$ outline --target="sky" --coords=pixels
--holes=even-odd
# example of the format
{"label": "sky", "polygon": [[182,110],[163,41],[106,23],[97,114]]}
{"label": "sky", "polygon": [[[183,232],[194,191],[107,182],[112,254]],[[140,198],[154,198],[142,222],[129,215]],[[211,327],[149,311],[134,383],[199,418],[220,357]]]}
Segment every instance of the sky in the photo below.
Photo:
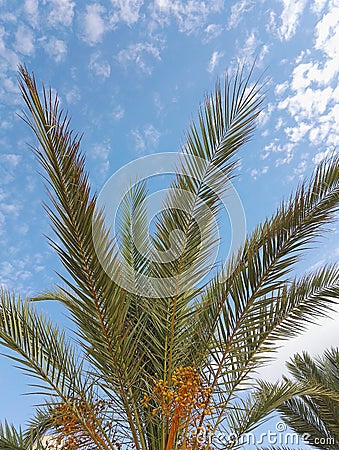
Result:
{"label": "sky", "polygon": [[[82,147],[87,156],[87,163],[93,188],[99,192],[106,181],[121,167],[137,158],[155,153],[180,151],[185,132],[204,97],[227,70],[232,74],[240,62],[249,68],[256,59],[254,78],[263,74],[267,89],[265,108],[259,117],[254,139],[241,150],[241,166],[234,184],[243,204],[248,230],[275,210],[281,199],[286,198],[302,179],[309,176],[316,165],[334,150],[338,142],[339,92],[338,84],[339,0],[241,0],[237,1],[125,0],[0,0],[0,285],[25,296],[36,294],[55,285],[60,265],[43,235],[51,232],[41,204],[46,198],[37,164],[28,146],[35,143],[29,129],[18,116],[23,106],[17,84],[17,66],[23,63],[41,81],[59,93],[63,107],[69,111],[74,129],[84,132]],[[27,379],[3,357],[0,364],[0,418],[22,424],[32,412],[33,397],[20,395],[27,391]],[[284,347],[273,365],[264,369],[262,375],[273,381],[284,372],[284,361],[296,351],[304,349],[317,354],[330,345],[338,345],[337,329],[339,312],[326,321]],[[298,270],[311,270],[326,262],[338,260],[339,248],[338,225],[332,224],[330,233],[318,241],[316,249],[307,253]],[[53,318],[60,318],[54,305],[43,306]]]}

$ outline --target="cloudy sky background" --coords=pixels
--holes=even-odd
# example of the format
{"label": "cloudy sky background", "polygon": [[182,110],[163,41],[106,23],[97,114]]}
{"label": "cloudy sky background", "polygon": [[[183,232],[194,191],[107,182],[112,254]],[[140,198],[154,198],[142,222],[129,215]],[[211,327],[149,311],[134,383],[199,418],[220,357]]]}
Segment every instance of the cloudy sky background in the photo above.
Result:
{"label": "cloudy sky background", "polygon": [[[178,151],[190,121],[194,117],[206,91],[212,90],[215,82],[228,69],[233,73],[239,61],[250,65],[257,59],[254,77],[264,74],[268,89],[266,107],[260,118],[254,139],[241,151],[242,163],[235,186],[243,202],[249,230],[267,215],[272,213],[282,198],[286,198],[299,181],[310,174],[315,165],[334,150],[338,141],[339,93],[338,83],[339,0],[242,0],[238,1],[124,0],[77,1],[65,0],[0,0],[0,284],[24,295],[37,293],[52,286],[57,280],[54,270],[60,268],[57,259],[51,252],[43,235],[48,232],[48,224],[40,204],[46,198],[38,172],[39,168],[27,145],[35,143],[27,126],[15,115],[23,108],[17,86],[16,71],[18,64],[25,63],[38,79],[59,92],[64,108],[69,110],[74,128],[84,132],[83,145],[94,189],[100,190],[105,182],[118,168],[140,156],[160,151]],[[29,417],[33,400],[19,394],[26,391],[26,380],[6,360],[0,359],[0,418],[20,423]],[[265,377],[275,379],[284,371],[282,361],[297,350],[306,349],[316,353],[331,345],[338,345],[338,315],[333,314],[333,320],[315,328],[283,349],[277,363],[263,371]],[[312,269],[325,262],[337,260],[339,253],[338,227],[334,224],[332,232],[318,242],[317,249],[308,253],[298,270]],[[51,305],[45,305],[46,311],[56,316],[60,313]]]}

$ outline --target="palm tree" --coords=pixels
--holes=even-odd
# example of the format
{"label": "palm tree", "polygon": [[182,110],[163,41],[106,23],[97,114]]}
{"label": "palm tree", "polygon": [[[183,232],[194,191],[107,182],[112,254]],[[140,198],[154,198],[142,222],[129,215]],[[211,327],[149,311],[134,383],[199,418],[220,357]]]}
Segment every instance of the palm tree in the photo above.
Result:
{"label": "palm tree", "polygon": [[292,398],[280,406],[279,409],[287,425],[306,439],[315,447],[321,449],[330,450],[339,448],[339,348],[332,348],[324,353],[322,357],[318,357],[313,359],[305,352],[295,355],[293,359],[286,365],[294,379],[305,384],[309,383],[314,385],[318,385],[331,392],[333,397],[327,396],[304,395],[296,398]]}
{"label": "palm tree", "polygon": [[[223,89],[218,83],[214,94],[208,96],[200,110],[197,124],[191,124],[175,178],[168,193],[162,213],[157,216],[151,242],[147,236],[145,201],[148,189],[143,181],[135,184],[124,198],[117,240],[111,239],[103,211],[96,210],[97,196],[91,193],[84,157],[80,150],[80,137],[72,132],[67,114],[60,109],[58,98],[44,88],[40,97],[34,77],[24,67],[20,67],[20,89],[29,111],[23,115],[39,142],[34,152],[44,170],[50,204],[44,205],[57,239],[49,238],[69,276],[60,275],[61,283],[53,292],[45,292],[34,300],[58,301],[66,307],[74,323],[74,337],[70,337],[36,309],[32,301],[25,301],[6,291],[2,291],[0,311],[0,343],[11,351],[9,355],[32,377],[45,399],[23,433],[4,426],[0,448],[34,448],[44,435],[52,435],[63,448],[162,450],[236,447],[243,433],[253,430],[271,413],[295,395],[308,395],[320,391],[320,387],[287,380],[275,383],[256,381],[255,370],[270,359],[281,340],[291,338],[304,330],[308,323],[330,311],[339,294],[338,266],[327,265],[305,276],[293,277],[291,271],[303,251],[335,216],[339,200],[339,157],[335,156],[319,165],[310,180],[301,184],[294,194],[248,236],[239,250],[222,269],[215,267],[208,282],[200,282],[210,270],[208,257],[216,244],[213,229],[220,206],[220,198],[236,168],[238,149],[250,139],[263,103],[262,85],[254,83],[239,70],[233,80],[226,77]],[[117,241],[125,259],[138,275],[132,276],[122,266],[118,254]],[[173,243],[172,231],[180,229],[182,238]],[[164,262],[154,257],[161,252],[170,256]],[[125,276],[129,276],[130,289],[123,288]],[[105,272],[101,262],[104,258],[110,270]],[[148,287],[147,282],[152,276],[157,282]],[[198,224],[203,224],[204,234],[200,234]]]}

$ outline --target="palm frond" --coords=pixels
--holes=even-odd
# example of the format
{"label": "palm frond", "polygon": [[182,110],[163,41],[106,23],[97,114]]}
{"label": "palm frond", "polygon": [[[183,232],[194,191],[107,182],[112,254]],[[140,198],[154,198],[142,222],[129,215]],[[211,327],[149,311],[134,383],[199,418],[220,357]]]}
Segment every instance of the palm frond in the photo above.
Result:
{"label": "palm frond", "polygon": [[313,359],[305,352],[301,354],[297,354],[293,358],[287,365],[291,374],[297,381],[308,385],[311,383],[319,387],[328,391],[330,395],[317,395],[317,393],[306,395],[301,395],[296,398],[292,398],[284,403],[278,408],[285,422],[296,432],[300,434],[307,433],[311,442],[318,448],[329,450],[337,448],[339,443],[339,349],[333,348],[326,351],[323,356]]}
{"label": "palm frond", "polygon": [[23,433],[21,429],[17,429],[12,425],[11,425],[6,422],[4,424],[0,424],[0,450],[31,450],[27,446]]}
{"label": "palm frond", "polygon": [[2,345],[14,352],[7,355],[14,361],[30,376],[40,380],[41,384],[37,385],[43,392],[57,395],[66,400],[68,396],[83,390],[82,371],[82,361],[75,351],[63,332],[58,329],[51,321],[38,314],[30,304],[15,300],[14,296],[3,290],[0,294],[0,341]]}
{"label": "palm frond", "polygon": [[[182,333],[186,328],[188,306],[196,294],[195,289],[197,285],[211,269],[210,258],[218,241],[216,233],[216,217],[220,204],[220,198],[227,187],[227,180],[232,177],[237,162],[235,158],[239,147],[250,139],[262,104],[261,86],[254,84],[250,86],[250,74],[247,78],[243,76],[243,72],[239,69],[233,81],[226,77],[224,90],[217,84],[215,93],[206,97],[205,102],[200,111],[197,124],[193,123],[186,137],[186,143],[183,148],[185,154],[180,162],[176,178],[171,185],[160,216],[157,221],[154,242],[156,248],[161,254],[168,255],[164,263],[156,265],[157,276],[167,282],[159,296],[168,298],[167,314],[168,330],[168,362],[167,373],[169,377],[173,367],[177,367],[182,357],[182,352],[178,351],[182,346],[182,342],[189,342]],[[177,236],[178,229],[181,234]]]}
{"label": "palm frond", "polygon": [[[338,293],[338,267],[325,268],[307,279],[292,283],[286,277],[299,257],[300,253],[311,240],[318,235],[322,227],[330,222],[338,208],[339,194],[339,159],[337,155],[332,160],[324,162],[317,168],[309,185],[304,184],[288,202],[281,205],[276,214],[253,232],[239,252],[229,263],[224,273],[219,274],[202,296],[202,302],[196,306],[201,312],[200,322],[198,330],[206,324],[206,332],[213,342],[217,329],[223,346],[225,358],[233,342],[241,342],[248,326],[252,330],[256,329],[261,333],[260,324],[253,319],[264,319],[272,307],[271,316],[275,315],[275,326],[266,337],[267,341],[277,339],[282,336],[285,329],[285,337],[291,336],[292,327],[288,327],[288,323],[296,323],[296,312],[301,325],[303,318],[306,322],[314,309],[314,317],[321,315],[330,308]],[[303,295],[306,300],[311,295],[316,301],[307,311],[307,305],[302,301]],[[313,287],[313,293],[306,288],[309,281]],[[274,336],[274,332],[279,326],[280,336]],[[285,318],[280,323],[278,317]]]}
{"label": "palm frond", "polygon": [[[253,392],[240,401],[233,402],[225,411],[222,426],[239,441],[242,435],[253,431],[269,419],[270,415],[276,411],[285,402],[287,402],[299,395],[317,395],[321,394],[328,398],[332,394],[325,389],[316,385],[310,385],[306,386],[305,384],[286,381],[275,383],[271,383],[259,380],[256,387]],[[221,423],[217,421],[215,428]]]}

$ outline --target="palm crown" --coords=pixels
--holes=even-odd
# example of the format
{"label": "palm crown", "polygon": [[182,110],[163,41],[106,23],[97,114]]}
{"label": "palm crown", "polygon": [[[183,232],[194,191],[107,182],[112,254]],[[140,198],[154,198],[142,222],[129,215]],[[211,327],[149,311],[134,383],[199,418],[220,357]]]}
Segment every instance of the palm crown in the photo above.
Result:
{"label": "palm crown", "polygon": [[[45,399],[25,432],[17,431],[6,423],[1,430],[0,448],[38,448],[42,436],[51,435],[65,448],[107,449],[134,448],[138,450],[224,448],[236,446],[242,434],[253,429],[268,415],[294,396],[319,392],[320,386],[287,380],[275,383],[255,381],[255,370],[266,362],[281,340],[292,337],[304,330],[308,323],[325,314],[331,309],[339,292],[338,267],[331,264],[305,276],[293,277],[290,273],[303,250],[335,216],[339,199],[339,160],[337,155],[319,165],[308,182],[304,182],[288,200],[282,203],[274,214],[256,227],[222,269],[215,268],[208,282],[200,283],[209,270],[209,257],[217,243],[214,233],[215,220],[220,208],[220,198],[236,168],[238,149],[250,139],[263,103],[262,88],[239,70],[233,80],[226,77],[223,89],[218,84],[214,93],[206,97],[197,120],[189,129],[177,173],[168,192],[162,212],[157,216],[152,240],[148,238],[146,206],[147,188],[144,181],[137,182],[124,197],[116,240],[112,240],[105,222],[105,212],[96,208],[97,196],[91,192],[84,157],[80,150],[80,136],[72,132],[67,115],[60,109],[59,100],[46,90],[40,96],[33,76],[20,67],[20,88],[29,111],[23,116],[34,132],[38,142],[35,153],[45,172],[49,201],[45,208],[57,238],[49,240],[70,276],[60,276],[62,283],[54,292],[45,292],[34,300],[52,300],[61,302],[67,309],[74,323],[75,339],[71,338],[35,309],[32,302],[21,301],[6,291],[2,292],[0,315],[0,342],[16,354],[9,353],[30,376],[37,378]],[[116,241],[128,266],[122,268]],[[223,433],[224,439],[209,441],[217,433]],[[173,241],[174,230],[181,230],[180,239]],[[156,259],[156,254],[166,255],[165,259]],[[124,285],[127,277],[130,289]]]}

